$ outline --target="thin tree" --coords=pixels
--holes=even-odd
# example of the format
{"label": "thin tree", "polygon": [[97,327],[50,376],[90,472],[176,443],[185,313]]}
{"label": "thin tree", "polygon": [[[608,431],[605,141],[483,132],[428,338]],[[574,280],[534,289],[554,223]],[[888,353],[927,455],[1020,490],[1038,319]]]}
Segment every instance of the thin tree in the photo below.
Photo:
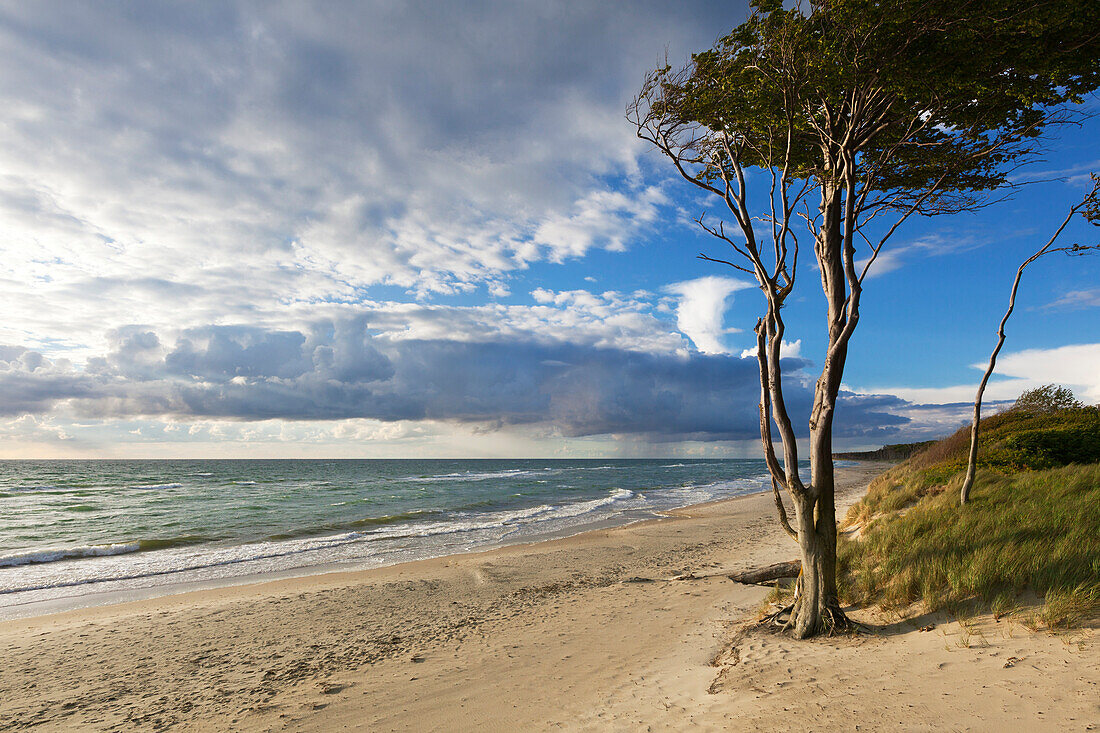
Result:
{"label": "thin tree", "polygon": [[[730,248],[728,256],[699,255],[753,276],[766,304],[755,329],[761,389],[760,428],[763,453],[772,478],[794,505],[794,523],[782,522],[801,548],[801,572],[792,606],[778,619],[799,638],[848,626],[836,586],[836,527],[832,449],[833,424],[848,347],[859,320],[864,279],[886,243],[910,216],[957,213],[989,204],[989,192],[1008,186],[1008,172],[1038,151],[1037,136],[1045,126],[1068,119],[1063,107],[1098,85],[1097,7],[1090,2],[991,2],[891,0],[884,2],[829,0],[786,11],[779,0],[761,0],[748,20],[680,70],[665,65],[648,75],[627,113],[639,136],[665,154],[682,178],[721,202],[724,216],[713,223],[701,214],[697,223]],[[798,436],[784,397],[781,346],[785,334],[784,307],[796,284],[801,231],[809,232],[826,302],[827,345],[808,420],[810,482],[799,476]],[[764,185],[750,189],[748,170],[763,169]],[[785,520],[778,488],[777,507]]]}
{"label": "thin tree", "polygon": [[1100,177],[1093,173],[1093,188],[1080,203],[1071,208],[1066,217],[1045,245],[1021,263],[1016,272],[1010,293],[1007,309],[999,324],[997,342],[977,390],[974,405],[967,470],[960,492],[960,504],[965,505],[969,499],[971,490],[975,479],[982,400],[989,379],[994,371],[998,355],[1006,339],[1006,325],[1014,310],[1017,293],[1024,269],[1033,262],[1043,256],[1059,252],[1074,255],[1100,249],[1100,245],[1088,245],[1074,244],[1070,246],[1054,248],[1054,244],[1064,229],[1079,212],[1084,212],[1086,218],[1095,223],[1100,219],[1097,215],[1098,203],[1100,199]]}

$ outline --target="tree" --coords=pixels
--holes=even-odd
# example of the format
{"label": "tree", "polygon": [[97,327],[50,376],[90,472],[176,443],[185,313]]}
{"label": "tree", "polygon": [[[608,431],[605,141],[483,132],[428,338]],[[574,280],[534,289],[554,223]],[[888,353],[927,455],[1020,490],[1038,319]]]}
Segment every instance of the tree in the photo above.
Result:
{"label": "tree", "polygon": [[[998,355],[1006,340],[1006,325],[1014,310],[1017,293],[1025,267],[1039,258],[1052,253],[1061,252],[1076,255],[1100,249],[1100,245],[1075,244],[1065,247],[1053,247],[1054,243],[1076,214],[1083,211],[1085,218],[1096,225],[1097,221],[1096,211],[1100,194],[1100,178],[1094,174],[1092,189],[1079,204],[1071,208],[1065,219],[1045,245],[1024,261],[1018,268],[1011,288],[1008,306],[998,328],[998,339],[980,383],[975,398],[967,470],[960,492],[960,505],[966,505],[976,476],[976,470],[982,399],[989,379],[994,371]],[[1048,385],[1043,388],[1024,393],[1016,405],[1040,404],[1043,399],[1052,404],[1068,395],[1069,401],[1075,401],[1069,390]]]}
{"label": "tree", "polygon": [[[761,439],[784,529],[799,543],[802,566],[786,626],[799,638],[847,626],[836,587],[836,528],[832,450],[833,421],[849,344],[858,323],[864,279],[884,245],[909,216],[956,213],[988,204],[991,193],[1008,185],[1008,172],[1038,152],[1038,134],[1048,125],[1069,120],[1064,107],[1098,85],[1096,3],[1073,1],[815,0],[805,8],[784,9],[780,0],[758,0],[748,20],[679,70],[667,64],[648,75],[627,113],[638,134],[668,158],[682,178],[722,203],[725,218],[711,224],[702,214],[698,224],[730,248],[728,256],[699,255],[753,276],[765,298],[764,314],[756,323]],[[809,231],[826,301],[827,344],[809,418],[810,483],[799,477],[797,434],[784,399],[780,349],[785,330],[783,307],[797,284],[800,231]],[[747,186],[746,170],[763,169],[767,192]],[[794,526],[785,518],[780,489],[794,505]],[[817,193],[816,212],[808,204],[812,193]]]}

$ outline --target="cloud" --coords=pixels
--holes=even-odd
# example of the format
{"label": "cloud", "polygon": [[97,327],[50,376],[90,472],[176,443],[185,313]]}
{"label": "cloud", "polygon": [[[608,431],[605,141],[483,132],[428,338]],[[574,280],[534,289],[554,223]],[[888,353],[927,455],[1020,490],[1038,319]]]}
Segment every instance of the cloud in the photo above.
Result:
{"label": "cloud", "polygon": [[15,346],[0,346],[0,415],[19,415],[45,412],[54,404],[61,400],[92,397],[96,394],[98,385],[86,376],[74,370],[71,364],[65,360],[51,361],[39,353]]}
{"label": "cloud", "polygon": [[1009,180],[1014,182],[1045,181],[1062,179],[1071,185],[1082,186],[1092,181],[1090,175],[1100,167],[1100,159],[1085,163],[1081,163],[1060,169],[1033,171],[1010,176]]}
{"label": "cloud", "polygon": [[[113,350],[90,360],[85,371],[23,349],[5,349],[0,366],[0,401],[8,415],[68,412],[80,420],[122,420],[143,418],[320,421],[363,419],[386,423],[428,421],[479,426],[486,431],[527,426],[565,437],[617,434],[643,436],[652,441],[754,439],[757,434],[757,376],[755,363],[727,355],[708,355],[695,352],[651,353],[563,342],[392,339],[377,335],[364,318],[316,323],[307,331],[272,331],[249,327],[211,326],[184,331],[172,342],[139,327],[112,334]],[[907,421],[890,412],[901,403],[896,398],[846,395],[838,435],[890,434]],[[806,363],[788,358],[790,408],[797,414],[809,410],[811,394],[799,373]]]}
{"label": "cloud", "polygon": [[598,247],[612,251],[625,251],[629,242],[642,226],[652,224],[657,217],[658,205],[666,201],[665,195],[657,187],[650,187],[631,195],[608,191],[596,191],[576,203],[570,213],[549,215],[537,228],[532,238],[534,244],[547,249],[550,261],[560,262],[568,257],[581,257],[590,249]]}
{"label": "cloud", "polygon": [[1072,310],[1097,307],[1100,307],[1100,288],[1071,291],[1066,292],[1060,297],[1044,306],[1045,309],[1059,309]]}
{"label": "cloud", "polygon": [[738,290],[752,287],[750,283],[730,278],[717,276],[707,276],[701,278],[669,285],[664,289],[680,298],[676,310],[678,329],[690,338],[700,352],[708,354],[719,354],[729,352],[722,339],[725,334],[739,332],[739,329],[724,328],[724,318],[730,296]]}
{"label": "cloud", "polygon": [[[1007,354],[998,359],[997,372],[1015,379],[1015,384],[1021,391],[1050,383],[1055,383],[1070,387],[1082,399],[1092,403],[1100,402],[1100,343],[1070,345],[1049,349],[1030,349]],[[1003,387],[1000,392],[1007,392]]]}
{"label": "cloud", "polygon": [[530,293],[535,305],[508,305],[496,304],[463,307],[421,304],[377,303],[364,307],[332,310],[332,318],[344,318],[354,313],[369,318],[372,328],[388,339],[450,340],[471,341],[529,340],[540,343],[567,342],[593,346],[662,353],[683,351],[688,348],[686,340],[657,314],[652,293],[608,291],[597,293],[581,290],[553,291],[538,287]]}
{"label": "cloud", "polygon": [[49,418],[42,418],[29,414],[25,414],[17,418],[8,420],[0,420],[0,434],[9,444],[13,442],[29,442],[51,444],[67,443],[71,446],[75,441],[68,428],[57,425]]}
{"label": "cloud", "polygon": [[[989,401],[1014,400],[1024,391],[1050,383],[1060,384],[1071,388],[1080,399],[1092,403],[1100,402],[1100,344],[1079,344],[1047,349],[1031,349],[1003,354],[999,357],[993,379],[987,386],[983,399]],[[882,393],[891,394],[913,403],[928,404],[973,403],[978,381],[977,375],[973,384],[931,388],[885,387],[872,387],[855,390],[860,394]],[[987,364],[972,364],[973,369],[985,371]]]}
{"label": "cloud", "polygon": [[129,6],[74,5],[61,14],[51,5],[19,4],[0,12],[0,171],[0,218],[4,223],[5,257],[0,265],[5,321],[0,327],[0,341],[31,344],[47,352],[74,350],[79,358],[101,348],[103,332],[133,323],[135,312],[160,331],[218,322],[276,326],[294,306],[362,302],[371,287],[393,286],[423,298],[485,290],[504,298],[509,275],[542,261],[559,262],[597,249],[624,250],[657,220],[665,195],[639,176],[642,147],[623,118],[625,103],[666,46],[681,55],[712,42],[715,32],[742,18],[744,5],[712,2],[682,4],[577,2],[530,5],[499,1],[468,4],[361,2],[283,5],[240,0],[209,8],[185,5]]}
{"label": "cloud", "polygon": [[[801,338],[792,342],[781,340],[780,349],[781,358],[801,358]],[[745,349],[740,354],[740,358],[745,359],[757,359],[757,349],[754,347]]]}
{"label": "cloud", "polygon": [[[868,272],[869,277],[875,277],[887,274],[902,267],[910,260],[936,257],[968,251],[982,246],[985,242],[980,238],[955,232],[949,235],[934,233],[904,243],[891,241],[885,245]],[[866,265],[870,255],[869,251],[866,258],[857,261],[857,269],[860,273]]]}

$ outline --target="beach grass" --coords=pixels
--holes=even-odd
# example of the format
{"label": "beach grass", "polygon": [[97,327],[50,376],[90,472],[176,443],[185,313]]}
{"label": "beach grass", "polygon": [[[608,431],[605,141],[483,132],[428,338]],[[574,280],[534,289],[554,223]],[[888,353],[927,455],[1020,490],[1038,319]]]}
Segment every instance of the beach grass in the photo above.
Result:
{"label": "beach grass", "polygon": [[[1075,450],[1089,450],[1094,436],[1082,434],[1098,417],[1093,407],[1056,414],[995,416],[985,442],[989,450],[967,506],[959,506],[958,491],[963,477],[966,442],[961,431],[884,473],[873,482],[865,498],[848,512],[846,524],[860,527],[858,539],[840,538],[838,569],[844,597],[855,604],[902,609],[919,602],[927,611],[970,612],[987,609],[997,615],[1023,612],[1030,593],[1042,603],[1027,619],[1032,625],[1058,629],[1075,625],[1100,614],[1100,463],[1049,466]],[[1048,436],[1062,432],[1077,436],[1067,449]]]}

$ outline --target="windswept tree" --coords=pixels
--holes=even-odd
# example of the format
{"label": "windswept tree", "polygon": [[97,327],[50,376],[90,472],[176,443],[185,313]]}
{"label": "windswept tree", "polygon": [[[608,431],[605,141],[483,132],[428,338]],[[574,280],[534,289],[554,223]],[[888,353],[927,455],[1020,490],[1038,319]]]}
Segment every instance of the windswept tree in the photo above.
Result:
{"label": "windswept tree", "polygon": [[[1043,128],[1069,119],[1065,108],[1098,86],[1098,6],[1090,0],[930,0],[817,0],[788,11],[779,0],[757,0],[750,18],[680,70],[666,65],[649,74],[627,114],[640,136],[662,152],[685,180],[715,198],[723,209],[716,221],[699,216],[699,224],[728,248],[720,255],[699,255],[755,277],[766,306],[755,328],[761,389],[760,435],[784,528],[800,544],[802,568],[786,626],[799,638],[847,626],[836,587],[836,532],[832,438],[837,399],[850,341],[858,323],[864,279],[883,247],[907,218],[972,211],[1008,184],[1008,172],[1037,153]],[[801,234],[809,234],[826,302],[827,347],[808,420],[810,482],[799,476],[798,435],[784,399],[780,348],[785,333],[784,306],[796,287]],[[780,486],[795,507],[793,527],[783,508]],[[750,169],[762,169],[764,185],[749,186]]]}

